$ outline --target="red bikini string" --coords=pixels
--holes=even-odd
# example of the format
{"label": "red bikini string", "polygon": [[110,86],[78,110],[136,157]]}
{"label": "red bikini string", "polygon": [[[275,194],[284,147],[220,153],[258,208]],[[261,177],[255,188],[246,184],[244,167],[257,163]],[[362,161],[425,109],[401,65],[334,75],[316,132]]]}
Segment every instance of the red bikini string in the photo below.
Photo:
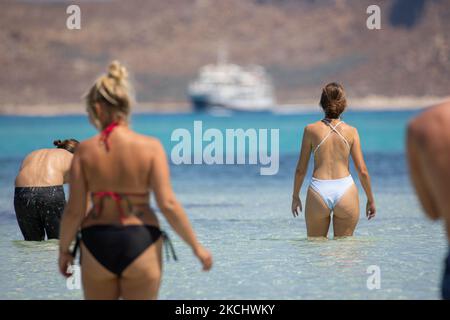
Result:
{"label": "red bikini string", "polygon": [[108,196],[112,198],[116,203],[119,213],[119,217],[122,224],[123,224],[126,217],[120,202],[122,198],[119,193],[107,191],[102,191],[104,192],[98,192],[94,193],[94,196],[98,197],[100,201],[98,205],[96,206],[96,210],[97,216],[100,216],[101,212],[103,209],[103,199]]}
{"label": "red bikini string", "polygon": [[118,126],[120,124],[117,122],[113,122],[106,127],[106,128],[101,131],[100,140],[100,141],[104,143],[106,150],[109,151],[109,146],[108,139],[114,128]]}

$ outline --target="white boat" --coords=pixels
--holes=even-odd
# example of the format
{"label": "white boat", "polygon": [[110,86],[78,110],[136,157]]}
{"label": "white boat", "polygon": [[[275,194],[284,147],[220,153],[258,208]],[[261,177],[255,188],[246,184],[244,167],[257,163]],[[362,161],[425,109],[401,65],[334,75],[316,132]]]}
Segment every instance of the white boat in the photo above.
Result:
{"label": "white boat", "polygon": [[218,63],[207,65],[201,68],[199,72],[198,78],[193,81],[189,84],[188,93],[195,110],[200,111],[206,110],[211,108],[215,109],[220,108],[241,111],[268,111],[276,104],[273,92],[273,86],[271,80],[263,67],[255,65],[247,67],[242,67],[235,64],[227,63],[225,55],[219,56]]}

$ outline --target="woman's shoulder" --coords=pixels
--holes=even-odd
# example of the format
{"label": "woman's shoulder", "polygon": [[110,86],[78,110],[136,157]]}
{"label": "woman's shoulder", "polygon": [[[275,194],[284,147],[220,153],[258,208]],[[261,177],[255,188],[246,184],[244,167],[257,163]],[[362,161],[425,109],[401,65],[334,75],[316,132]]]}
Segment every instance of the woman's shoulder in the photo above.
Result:
{"label": "woman's shoulder", "polygon": [[352,133],[357,133],[357,131],[356,127],[353,126],[346,122],[343,122],[342,125],[343,128],[348,131]]}
{"label": "woman's shoulder", "polygon": [[132,140],[136,145],[139,149],[143,149],[154,152],[163,150],[163,147],[161,141],[157,138],[153,136],[143,134],[135,132],[133,132]]}
{"label": "woman's shoulder", "polygon": [[315,121],[317,122],[310,123],[306,125],[304,129],[304,133],[309,134],[313,134],[321,130],[322,126],[321,125],[322,121]]}
{"label": "woman's shoulder", "polygon": [[319,127],[322,121],[315,121],[317,122],[310,123],[305,126],[305,131],[309,131],[314,130]]}
{"label": "woman's shoulder", "polygon": [[133,131],[133,137],[132,137],[134,141],[140,143],[145,144],[148,146],[155,146],[161,143],[159,139],[153,136],[149,135],[143,134]]}
{"label": "woman's shoulder", "polygon": [[77,151],[78,153],[84,151],[91,146],[95,145],[94,144],[98,145],[99,138],[99,134],[97,134],[93,136],[82,141],[80,141],[76,149],[76,153]]}
{"label": "woman's shoulder", "polygon": [[[306,125],[304,131],[305,134],[316,135],[322,135],[325,127],[324,128],[322,120],[318,121],[314,122]],[[339,126],[340,130],[345,132],[346,134],[355,135],[358,133],[357,129],[351,125],[345,122],[342,122]]]}
{"label": "woman's shoulder", "polygon": [[[162,145],[159,139],[155,137],[138,133],[133,131],[132,134],[128,136],[129,141],[143,148],[148,149],[153,149],[157,148]],[[97,149],[99,145],[100,134],[97,134],[89,138],[80,142],[77,148],[77,153],[81,154],[89,150],[93,149]]]}

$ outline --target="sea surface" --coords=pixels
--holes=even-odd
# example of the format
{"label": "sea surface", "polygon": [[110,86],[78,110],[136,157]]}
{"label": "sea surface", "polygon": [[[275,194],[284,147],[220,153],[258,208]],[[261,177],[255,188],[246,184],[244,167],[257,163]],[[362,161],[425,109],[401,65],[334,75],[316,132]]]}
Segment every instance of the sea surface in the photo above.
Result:
{"label": "sea surface", "polygon": [[[307,241],[304,216],[293,218],[290,212],[293,177],[304,125],[322,118],[319,112],[281,114],[271,113],[249,114],[140,114],[133,116],[131,126],[139,132],[158,137],[163,143],[170,159],[171,152],[177,143],[170,138],[175,129],[185,128],[193,134],[194,121],[202,121],[203,129],[216,128],[223,132],[227,129],[279,129],[279,171],[276,175],[261,176],[259,164],[223,165],[191,164],[171,165],[172,183],[178,197],[185,208],[200,239],[214,254],[214,266],[211,272],[204,273],[188,246],[169,228],[163,217],[159,214],[164,227],[172,237],[180,261],[166,261],[159,299],[439,299],[443,261],[448,245],[442,224],[430,221],[426,219],[414,194],[408,175],[404,145],[406,123],[419,111],[362,112],[348,111],[343,120],[359,129],[364,154],[372,179],[378,212],[375,220],[369,221],[364,217],[365,197],[352,165],[352,172],[360,191],[361,218],[353,238],[334,240],[330,229],[330,240]],[[57,271],[57,241],[37,242],[24,242],[17,224],[13,204],[14,180],[22,159],[28,153],[35,149],[51,147],[54,139],[74,138],[82,140],[96,133],[85,116],[35,117],[1,116],[0,124],[0,299],[82,299],[82,291],[77,286],[68,288],[66,281]],[[301,191],[301,199],[305,200],[306,184],[311,174],[311,169]],[[368,285],[379,274],[379,288]]]}

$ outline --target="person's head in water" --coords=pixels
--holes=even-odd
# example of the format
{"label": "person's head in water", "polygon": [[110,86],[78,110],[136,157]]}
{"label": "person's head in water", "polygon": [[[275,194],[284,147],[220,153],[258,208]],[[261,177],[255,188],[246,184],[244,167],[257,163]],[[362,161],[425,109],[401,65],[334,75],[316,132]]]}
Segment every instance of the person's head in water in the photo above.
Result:
{"label": "person's head in water", "polygon": [[101,130],[113,122],[127,122],[130,111],[131,100],[130,93],[130,86],[128,82],[128,73],[125,67],[118,61],[114,61],[109,65],[107,73],[99,77],[86,95],[86,102],[87,110],[89,114],[89,118],[91,122],[97,129]]}
{"label": "person's head in water", "polygon": [[62,141],[60,140],[55,140],[53,143],[57,148],[64,149],[72,153],[74,153],[77,146],[78,146],[79,143],[80,142],[75,139],[67,139]]}
{"label": "person's head in water", "polygon": [[325,117],[329,119],[338,119],[345,109],[347,105],[347,103],[344,89],[342,85],[335,82],[327,84],[324,88],[323,87],[320,101],[320,105],[325,113]]}

